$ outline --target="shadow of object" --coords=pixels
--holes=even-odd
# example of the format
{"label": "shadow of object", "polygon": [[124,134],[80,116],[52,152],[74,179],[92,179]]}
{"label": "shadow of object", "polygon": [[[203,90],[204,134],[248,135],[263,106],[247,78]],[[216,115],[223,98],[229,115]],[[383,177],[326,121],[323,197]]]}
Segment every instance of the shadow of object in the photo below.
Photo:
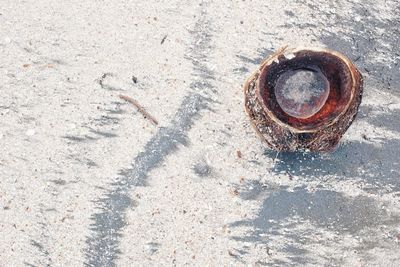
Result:
{"label": "shadow of object", "polygon": [[[283,186],[271,191],[263,202],[260,210],[255,219],[235,222],[230,227],[246,227],[247,231],[244,235],[233,237],[234,240],[253,243],[257,245],[272,246],[274,251],[265,263],[269,266],[288,264],[320,264],[319,258],[323,258],[330,254],[343,252],[350,249],[359,250],[363,253],[369,252],[364,248],[368,245],[360,241],[360,248],[352,247],[340,241],[347,235],[354,237],[362,236],[365,232],[369,239],[368,247],[376,247],[380,246],[378,239],[372,238],[377,234],[373,231],[384,225],[389,226],[398,225],[399,217],[391,214],[384,208],[384,204],[365,196],[349,197],[342,193],[324,189],[320,187],[313,191],[307,190],[304,186],[289,191],[287,187]],[[317,245],[333,247],[335,251],[325,252],[314,251],[309,248]],[[340,265],[342,260],[333,257],[329,259]],[[275,253],[285,254],[285,259],[274,257]],[[244,251],[243,255],[247,254],[246,249]]]}
{"label": "shadow of object", "polygon": [[[374,133],[375,138],[360,134],[365,140],[342,142],[336,151],[328,154],[306,153],[277,153],[273,151],[265,151],[265,156],[276,160],[270,171],[275,175],[285,175],[294,176],[300,185],[296,187],[256,184],[244,185],[239,196],[246,200],[256,200],[262,203],[259,211],[253,219],[238,221],[231,224],[231,228],[244,228],[245,233],[232,238],[243,242],[242,257],[250,253],[253,246],[267,247],[272,250],[271,256],[266,250],[266,259],[258,261],[259,265],[278,266],[289,265],[344,266],[344,254],[350,251],[356,251],[359,257],[368,260],[369,255],[376,259],[376,248],[386,255],[396,255],[400,248],[391,240],[383,237],[384,232],[396,231],[400,219],[398,214],[386,208],[387,203],[381,196],[387,192],[399,196],[400,186],[400,139],[390,138],[393,134],[400,134],[400,110],[385,110],[386,103],[377,103],[372,106],[361,104],[357,120],[366,122]],[[285,23],[282,28],[294,31],[305,37],[311,31],[319,42],[348,56],[358,67],[364,76],[364,89],[367,94],[372,88],[395,96],[400,94],[400,76],[398,72],[400,60],[400,21],[395,13],[400,6],[396,1],[385,2],[385,6],[380,2],[367,1],[357,2],[349,1],[323,2],[315,0],[297,2],[310,17],[308,21],[293,19]],[[330,188],[350,180],[356,187],[375,195],[370,197],[367,195],[352,196]],[[307,189],[306,184],[312,181],[318,181],[319,186],[312,190]],[[244,63],[255,64],[255,60],[239,57]],[[288,11],[284,13],[289,17],[297,17],[294,12]],[[346,237],[353,241],[348,244]],[[385,136],[385,131],[392,133]]]}
{"label": "shadow of object", "polygon": [[[295,176],[300,176],[302,180],[306,181],[319,179],[323,182],[327,182],[333,175],[335,180],[342,181],[351,179],[360,182],[364,190],[378,190],[384,187],[388,192],[400,190],[400,139],[391,139],[387,138],[375,139],[373,143],[367,136],[364,135],[365,142],[352,141],[340,144],[334,152],[325,154],[296,152],[292,153],[287,152],[276,154],[276,152],[266,151],[265,155],[272,158],[276,157],[275,163],[271,171],[276,174],[287,174]],[[400,134],[400,122],[398,119],[400,115],[400,111],[392,112],[388,114],[381,114],[374,116],[369,116],[362,111],[358,119],[367,121],[371,125],[382,130],[387,130]]]}

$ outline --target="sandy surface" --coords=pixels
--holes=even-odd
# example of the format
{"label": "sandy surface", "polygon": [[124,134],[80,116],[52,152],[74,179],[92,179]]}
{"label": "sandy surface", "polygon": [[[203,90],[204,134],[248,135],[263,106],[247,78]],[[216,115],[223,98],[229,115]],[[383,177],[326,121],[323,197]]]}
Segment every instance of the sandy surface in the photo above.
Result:
{"label": "sandy surface", "polygon": [[[0,266],[263,266],[398,266],[400,259],[400,31],[400,5],[398,1],[298,1],[259,0],[211,1],[153,0],[146,1],[108,0],[30,1],[0,0]],[[365,78],[365,93],[358,117],[335,152],[327,154],[277,153],[267,150],[256,136],[244,111],[242,84],[264,57],[284,44],[295,46],[328,47],[342,52],[353,59]],[[160,123],[156,126],[146,119],[130,104],[118,98],[121,93],[137,99]]]}

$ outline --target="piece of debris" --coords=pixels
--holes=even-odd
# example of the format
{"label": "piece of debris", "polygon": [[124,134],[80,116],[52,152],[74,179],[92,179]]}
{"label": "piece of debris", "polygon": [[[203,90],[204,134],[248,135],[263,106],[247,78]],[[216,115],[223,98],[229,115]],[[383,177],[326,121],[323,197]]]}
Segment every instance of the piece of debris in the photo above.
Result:
{"label": "piece of debris", "polygon": [[230,231],[228,225],[224,225],[223,228],[223,233],[228,234],[232,233],[231,232],[231,229]]}
{"label": "piece of debris", "polygon": [[230,194],[233,196],[238,196],[239,194],[239,192],[237,188],[234,188],[230,190]]}
{"label": "piece of debris", "polygon": [[74,217],[69,214],[67,214],[61,218],[60,221],[63,222],[67,219],[73,219]]}
{"label": "piece of debris", "polygon": [[137,84],[137,77],[133,76],[132,75],[132,80],[134,84]]}
{"label": "piece of debris", "polygon": [[267,247],[266,250],[267,253],[270,257],[272,254],[269,247]]}
{"label": "piece of debris", "polygon": [[239,159],[242,158],[242,154],[240,150],[238,150],[237,149],[236,154]]}
{"label": "piece of debris", "polygon": [[143,116],[151,121],[154,125],[158,125],[158,121],[151,115],[134,99],[128,96],[120,94],[119,97],[120,98],[134,105]]}
{"label": "piece of debris", "polygon": [[165,41],[168,35],[165,35],[162,39],[160,44],[162,45]]}
{"label": "piece of debris", "polygon": [[288,175],[290,181],[294,180],[293,179],[293,175],[287,171],[286,170],[286,174]]}
{"label": "piece of debris", "polygon": [[109,88],[105,88],[104,82],[105,78],[109,76],[112,77],[115,75],[111,73],[104,73],[98,81],[98,82],[103,89],[107,89]]}
{"label": "piece of debris", "polygon": [[236,257],[238,256],[231,250],[228,250],[228,252],[229,256]]}
{"label": "piece of debris", "polygon": [[361,135],[364,140],[371,140],[364,134]]}
{"label": "piece of debris", "polygon": [[152,212],[152,216],[156,215],[161,213],[159,209],[158,208],[156,209]]}

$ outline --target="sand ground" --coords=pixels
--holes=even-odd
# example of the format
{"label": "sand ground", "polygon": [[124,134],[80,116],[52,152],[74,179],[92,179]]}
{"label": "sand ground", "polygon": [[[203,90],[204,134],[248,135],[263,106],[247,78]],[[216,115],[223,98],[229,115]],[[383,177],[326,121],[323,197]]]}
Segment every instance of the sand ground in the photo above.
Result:
{"label": "sand ground", "polygon": [[[0,0],[0,266],[346,266],[398,266],[400,259],[400,2],[391,0],[284,1],[272,0],[193,1],[183,0],[100,0],[32,1]],[[269,151],[256,136],[244,111],[242,84],[267,54],[285,45],[328,47],[344,53],[355,62],[365,78],[365,93],[358,117],[335,152],[327,154],[277,153]],[[118,98],[119,94],[129,95],[139,101],[160,123],[156,126],[144,118],[133,106]]]}

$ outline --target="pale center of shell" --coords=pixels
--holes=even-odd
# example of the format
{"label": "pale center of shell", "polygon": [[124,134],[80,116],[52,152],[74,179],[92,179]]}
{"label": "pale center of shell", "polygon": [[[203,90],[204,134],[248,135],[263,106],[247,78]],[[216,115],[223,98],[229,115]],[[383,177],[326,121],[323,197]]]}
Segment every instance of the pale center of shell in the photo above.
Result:
{"label": "pale center of shell", "polygon": [[283,73],[277,80],[275,87],[275,94],[277,102],[284,112],[293,117],[304,119],[312,116],[318,112],[324,105],[329,95],[329,83],[325,76],[321,71],[312,69],[307,69],[302,69],[290,70]]}

